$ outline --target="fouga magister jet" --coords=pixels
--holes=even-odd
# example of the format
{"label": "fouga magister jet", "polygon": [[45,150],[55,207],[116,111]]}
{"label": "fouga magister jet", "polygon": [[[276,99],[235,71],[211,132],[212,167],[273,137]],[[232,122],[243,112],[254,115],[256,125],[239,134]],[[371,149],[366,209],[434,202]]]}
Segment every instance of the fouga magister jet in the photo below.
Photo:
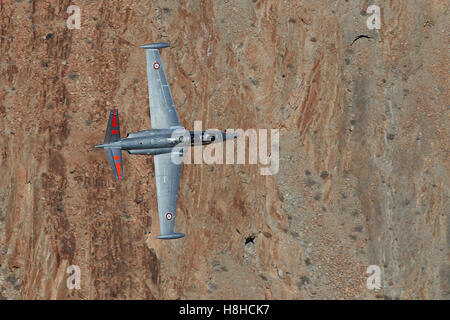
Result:
{"label": "fouga magister jet", "polygon": [[184,234],[174,232],[174,224],[176,213],[181,164],[181,159],[187,147],[197,145],[204,145],[236,138],[238,134],[218,131],[187,132],[180,124],[159,53],[159,49],[169,47],[169,43],[153,43],[141,46],[146,50],[146,57],[151,126],[151,130],[145,130],[134,133],[129,133],[126,138],[120,139],[119,117],[117,109],[111,110],[107,127],[104,143],[95,147],[104,149],[117,181],[123,179],[122,150],[126,150],[129,154],[154,155],[154,160],[160,230],[159,239],[173,239],[182,238]]}

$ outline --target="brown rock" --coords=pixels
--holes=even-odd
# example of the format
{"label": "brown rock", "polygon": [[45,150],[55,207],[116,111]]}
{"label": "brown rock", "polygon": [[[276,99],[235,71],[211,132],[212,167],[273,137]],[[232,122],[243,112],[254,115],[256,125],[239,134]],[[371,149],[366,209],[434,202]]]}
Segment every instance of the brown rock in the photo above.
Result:
{"label": "brown rock", "polygon": [[[344,2],[337,6],[334,1],[265,1],[150,2],[82,2],[81,30],[66,29],[66,8],[50,2],[5,2],[0,8],[1,31],[0,44],[0,177],[0,297],[8,299],[198,299],[209,298],[276,299],[377,298],[377,292],[367,290],[365,269],[372,263],[381,267],[384,297],[448,299],[448,144],[448,88],[445,1],[413,2],[401,0],[384,5],[381,30],[367,30],[365,12],[368,1]],[[166,40],[172,45],[161,53],[182,125],[191,130],[194,120],[202,120],[206,128],[280,128],[280,171],[274,176],[261,176],[257,165],[216,165],[212,171],[205,165],[185,165],[182,170],[176,228],[187,237],[174,241],[155,240],[159,229],[152,157],[124,156],[125,180],[116,183],[103,153],[92,147],[103,140],[108,109],[119,107],[122,134],[150,128],[144,53],[137,45]],[[66,288],[68,265],[80,266],[81,290]],[[349,236],[355,229],[358,233],[355,242]]]}

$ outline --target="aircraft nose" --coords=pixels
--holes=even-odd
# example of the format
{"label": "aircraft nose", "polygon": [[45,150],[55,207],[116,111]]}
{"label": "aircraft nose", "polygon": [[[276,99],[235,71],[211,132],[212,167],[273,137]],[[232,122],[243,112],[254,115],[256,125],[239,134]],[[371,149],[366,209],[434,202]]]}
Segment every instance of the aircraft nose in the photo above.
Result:
{"label": "aircraft nose", "polygon": [[225,139],[237,139],[239,136],[239,134],[234,132],[225,132]]}

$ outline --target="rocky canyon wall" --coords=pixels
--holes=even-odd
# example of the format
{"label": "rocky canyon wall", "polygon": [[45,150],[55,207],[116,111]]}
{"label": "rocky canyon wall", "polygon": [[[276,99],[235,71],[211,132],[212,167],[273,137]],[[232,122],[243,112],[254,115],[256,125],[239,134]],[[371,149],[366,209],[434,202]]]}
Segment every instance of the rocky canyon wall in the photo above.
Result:
{"label": "rocky canyon wall", "polygon": [[[449,175],[448,43],[448,2],[435,0],[357,1],[76,1],[0,1],[0,298],[10,299],[449,299],[448,247]],[[137,46],[152,42],[171,42],[161,54],[181,124],[192,130],[194,121],[201,120],[205,128],[279,129],[279,171],[273,175],[260,175],[261,164],[184,165],[182,169],[175,229],[187,237],[172,241],[156,240],[159,231],[153,157],[124,155],[124,180],[116,183],[103,151],[92,148],[103,140],[109,110],[118,106],[122,134],[150,128],[145,52]],[[368,265],[380,266],[382,288],[376,292],[366,287]],[[373,3],[381,7],[381,28],[368,30],[366,9]],[[69,290],[66,285],[69,265],[80,266],[82,288]],[[81,29],[67,28],[67,8],[73,4],[81,8]]]}

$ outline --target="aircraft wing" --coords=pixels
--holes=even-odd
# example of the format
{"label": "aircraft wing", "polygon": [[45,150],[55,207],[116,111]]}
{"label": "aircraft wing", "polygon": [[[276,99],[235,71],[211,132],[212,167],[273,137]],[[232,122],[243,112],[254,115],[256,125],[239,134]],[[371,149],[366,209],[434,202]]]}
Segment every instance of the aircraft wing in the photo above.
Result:
{"label": "aircraft wing", "polygon": [[148,88],[150,109],[151,125],[152,129],[165,128],[169,128],[172,126],[180,126],[179,121],[164,69],[159,52],[159,48],[169,47],[169,44],[165,43],[154,43],[140,47],[146,49],[146,62],[147,66]]}
{"label": "aircraft wing", "polygon": [[174,232],[174,225],[176,213],[181,164],[175,164],[171,158],[171,153],[154,155],[155,173],[157,194],[160,229],[160,235],[156,238],[163,239],[174,239],[183,237],[184,234]]}

